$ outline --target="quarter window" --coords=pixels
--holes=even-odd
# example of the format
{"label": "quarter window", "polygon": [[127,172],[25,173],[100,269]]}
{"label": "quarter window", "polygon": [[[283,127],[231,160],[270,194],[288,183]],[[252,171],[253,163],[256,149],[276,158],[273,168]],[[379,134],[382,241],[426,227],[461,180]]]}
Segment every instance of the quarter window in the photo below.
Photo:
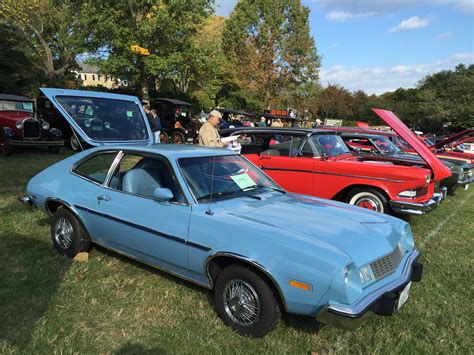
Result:
{"label": "quarter window", "polygon": [[93,156],[93,157],[85,161],[76,167],[73,171],[78,174],[91,180],[101,184],[104,182],[107,175],[109,169],[117,154],[116,152],[110,152]]}

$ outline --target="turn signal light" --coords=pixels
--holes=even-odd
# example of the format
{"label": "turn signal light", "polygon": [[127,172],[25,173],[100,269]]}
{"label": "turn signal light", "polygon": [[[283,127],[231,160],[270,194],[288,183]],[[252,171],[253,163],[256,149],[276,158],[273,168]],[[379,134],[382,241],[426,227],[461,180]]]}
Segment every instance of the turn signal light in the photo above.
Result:
{"label": "turn signal light", "polygon": [[301,289],[307,291],[311,290],[311,285],[309,284],[304,283],[293,280],[290,280],[290,286]]}

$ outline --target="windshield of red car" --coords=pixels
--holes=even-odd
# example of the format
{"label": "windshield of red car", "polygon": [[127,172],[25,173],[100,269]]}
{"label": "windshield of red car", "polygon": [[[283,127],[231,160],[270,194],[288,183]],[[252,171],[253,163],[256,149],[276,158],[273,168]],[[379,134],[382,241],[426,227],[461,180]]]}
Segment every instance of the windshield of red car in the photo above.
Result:
{"label": "windshield of red car", "polygon": [[329,156],[333,156],[348,153],[350,153],[350,151],[340,136],[336,135],[314,135],[310,138],[311,140],[319,151]]}
{"label": "windshield of red car", "polygon": [[178,159],[178,163],[185,179],[193,194],[197,201],[202,202],[206,202],[212,200],[237,197],[250,194],[257,194],[268,189],[282,189],[277,185],[261,171],[248,161],[239,155],[230,155],[228,156],[213,156],[186,158],[182,158]]}
{"label": "windshield of red car", "polygon": [[26,101],[24,102],[20,101],[0,100],[0,111],[18,111],[33,112],[33,102]]}
{"label": "windshield of red car", "polygon": [[99,141],[130,140],[144,140],[148,139],[148,134],[142,113],[138,105],[131,101],[102,98],[88,97],[57,96],[56,99],[61,106],[68,114],[91,139]]}
{"label": "windshield of red car", "polygon": [[385,137],[381,136],[374,139],[373,140],[374,143],[383,154],[389,154],[402,153],[402,150],[400,149],[393,143],[388,139]]}

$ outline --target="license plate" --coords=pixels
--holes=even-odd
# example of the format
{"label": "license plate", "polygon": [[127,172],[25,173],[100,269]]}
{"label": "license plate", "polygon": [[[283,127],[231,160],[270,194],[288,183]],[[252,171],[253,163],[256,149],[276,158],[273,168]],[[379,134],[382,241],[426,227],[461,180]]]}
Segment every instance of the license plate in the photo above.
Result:
{"label": "license plate", "polygon": [[464,188],[466,190],[468,190],[469,186],[470,185],[465,185]]}
{"label": "license plate", "polygon": [[398,301],[397,310],[398,310],[405,304],[408,299],[410,289],[411,285],[411,282],[409,282],[400,294]]}

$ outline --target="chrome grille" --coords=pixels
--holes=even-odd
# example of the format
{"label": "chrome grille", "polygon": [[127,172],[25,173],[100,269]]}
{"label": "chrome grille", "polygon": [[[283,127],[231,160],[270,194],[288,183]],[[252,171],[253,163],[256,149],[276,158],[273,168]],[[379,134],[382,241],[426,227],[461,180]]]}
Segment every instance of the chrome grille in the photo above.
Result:
{"label": "chrome grille", "polygon": [[379,279],[392,272],[397,268],[400,263],[402,259],[402,252],[398,244],[394,251],[390,254],[370,264],[372,271],[374,275],[375,279]]}
{"label": "chrome grille", "polygon": [[37,139],[41,137],[41,128],[40,123],[38,120],[28,119],[23,122],[23,137],[26,138],[33,138]]}

